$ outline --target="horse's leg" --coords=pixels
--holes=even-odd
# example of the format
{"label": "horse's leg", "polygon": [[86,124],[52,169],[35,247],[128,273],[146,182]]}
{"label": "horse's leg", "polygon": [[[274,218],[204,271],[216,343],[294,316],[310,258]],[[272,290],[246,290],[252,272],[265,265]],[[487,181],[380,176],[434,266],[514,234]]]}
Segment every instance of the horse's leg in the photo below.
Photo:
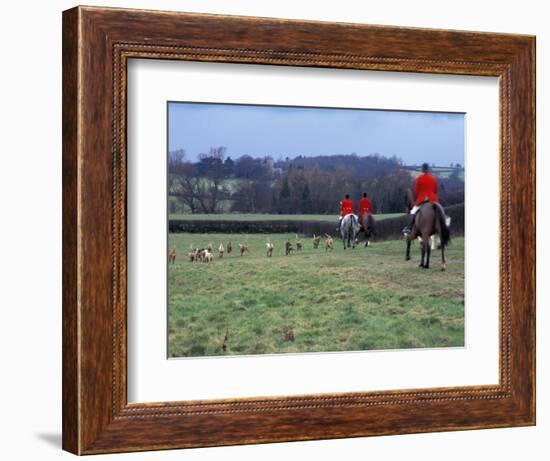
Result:
{"label": "horse's leg", "polygon": [[419,267],[424,267],[425,256],[426,250],[426,246],[424,238],[421,243],[421,261]]}
{"label": "horse's leg", "polygon": [[408,261],[411,259],[410,255],[411,241],[408,237],[406,243],[406,256],[405,260]]}
{"label": "horse's leg", "polygon": [[426,263],[424,267],[426,269],[430,268],[429,267],[431,250],[431,245],[429,242],[429,238],[426,240],[428,240],[426,252]]}
{"label": "horse's leg", "polygon": [[440,270],[444,271],[446,270],[446,266],[445,251],[445,244],[444,246],[442,242],[441,246],[441,250],[442,264],[442,269]]}

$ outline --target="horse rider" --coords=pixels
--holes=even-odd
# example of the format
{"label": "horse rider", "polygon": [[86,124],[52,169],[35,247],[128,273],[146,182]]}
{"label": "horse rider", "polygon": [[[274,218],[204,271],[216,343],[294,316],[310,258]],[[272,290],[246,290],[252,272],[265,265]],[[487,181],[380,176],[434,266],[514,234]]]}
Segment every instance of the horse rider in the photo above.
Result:
{"label": "horse rider", "polygon": [[362,219],[365,214],[367,214],[367,215],[372,213],[372,204],[366,193],[363,193],[363,197],[360,199],[359,204],[359,222],[362,223]]}
{"label": "horse rider", "polygon": [[415,204],[410,211],[411,216],[410,223],[404,227],[403,232],[405,235],[410,233],[414,224],[415,216],[423,203],[427,201],[434,203],[440,206],[438,196],[439,186],[436,177],[429,173],[429,167],[427,163],[423,163],[422,168],[422,174],[415,180],[414,191],[416,198]]}
{"label": "horse rider", "polygon": [[354,212],[354,204],[352,200],[350,198],[349,194],[345,194],[345,199],[340,202],[340,215],[338,223],[337,231],[339,231],[341,222],[344,216],[348,214],[353,214]]}

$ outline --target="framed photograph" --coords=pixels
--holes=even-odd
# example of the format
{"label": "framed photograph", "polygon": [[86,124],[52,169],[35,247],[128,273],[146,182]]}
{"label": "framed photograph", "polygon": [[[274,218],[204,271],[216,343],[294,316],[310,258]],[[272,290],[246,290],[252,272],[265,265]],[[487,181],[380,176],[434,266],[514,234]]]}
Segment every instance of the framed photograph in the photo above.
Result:
{"label": "framed photograph", "polygon": [[535,38],[531,36],[88,7],[77,7],[63,13],[63,449],[78,454],[86,454],[533,425],[535,421]]}

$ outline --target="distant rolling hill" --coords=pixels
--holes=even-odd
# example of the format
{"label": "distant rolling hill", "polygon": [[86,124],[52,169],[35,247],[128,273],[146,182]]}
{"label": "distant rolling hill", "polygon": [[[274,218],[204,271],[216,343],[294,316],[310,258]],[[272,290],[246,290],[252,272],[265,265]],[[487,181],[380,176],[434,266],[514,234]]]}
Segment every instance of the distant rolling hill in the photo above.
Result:
{"label": "distant rolling hill", "polygon": [[[464,167],[452,167],[434,166],[430,168],[430,172],[437,177],[442,178],[449,178],[454,176],[464,182]],[[421,166],[413,165],[408,166],[402,166],[401,168],[408,171],[412,177],[416,178],[418,176],[422,173]]]}

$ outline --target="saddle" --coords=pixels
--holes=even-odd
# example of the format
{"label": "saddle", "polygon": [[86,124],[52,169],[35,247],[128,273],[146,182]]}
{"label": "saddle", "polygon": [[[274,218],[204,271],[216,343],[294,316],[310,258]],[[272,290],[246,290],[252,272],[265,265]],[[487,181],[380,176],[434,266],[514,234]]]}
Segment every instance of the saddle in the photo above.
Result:
{"label": "saddle", "polygon": [[[447,216],[443,207],[440,203],[434,203],[432,204],[440,208],[443,213],[445,217],[445,223],[447,227],[450,227],[451,221],[451,217]],[[427,196],[421,203],[420,201],[419,207],[420,207],[427,203],[431,203]],[[417,213],[413,215],[411,226],[411,228],[415,221],[418,214],[419,213]]]}

